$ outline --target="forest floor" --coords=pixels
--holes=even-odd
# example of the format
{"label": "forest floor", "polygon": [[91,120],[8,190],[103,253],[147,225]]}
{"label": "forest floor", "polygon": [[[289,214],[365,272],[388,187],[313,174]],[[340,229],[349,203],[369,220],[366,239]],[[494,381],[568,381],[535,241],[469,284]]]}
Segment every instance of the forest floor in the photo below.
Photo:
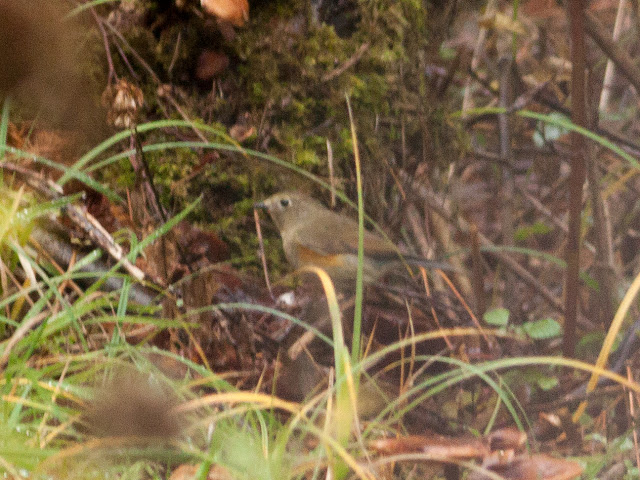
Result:
{"label": "forest floor", "polygon": [[[640,455],[637,428],[640,311],[637,300],[640,242],[638,110],[638,13],[628,1],[597,0],[581,11],[578,0],[563,8],[548,0],[507,3],[343,0],[175,0],[68,1],[0,2],[0,355],[2,406],[0,469],[7,478],[231,479],[400,478],[637,479]],[[310,196],[314,219],[300,209],[293,229],[280,222],[274,210]],[[282,190],[290,193],[266,212],[254,206]],[[344,261],[353,271],[345,285],[334,269]],[[385,274],[356,276],[357,269],[383,268]],[[364,237],[364,255],[358,259],[358,238]],[[447,268],[423,268],[427,259]]]}

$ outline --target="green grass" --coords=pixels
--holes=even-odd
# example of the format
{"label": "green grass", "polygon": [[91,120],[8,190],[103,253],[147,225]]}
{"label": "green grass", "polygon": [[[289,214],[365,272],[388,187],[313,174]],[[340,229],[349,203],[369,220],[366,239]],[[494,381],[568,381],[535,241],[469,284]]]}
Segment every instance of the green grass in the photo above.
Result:
{"label": "green grass", "polygon": [[[362,358],[359,329],[354,328],[353,351],[348,352],[342,332],[342,314],[330,279],[321,271],[313,271],[322,281],[332,323],[332,340],[292,316],[256,303],[221,303],[179,313],[172,318],[163,318],[157,308],[136,305],[130,298],[136,282],[114,265],[87,288],[68,288],[71,281],[77,286],[92,275],[79,271],[80,263],[94,261],[99,255],[96,250],[62,274],[50,265],[26,242],[33,223],[43,216],[58,215],[64,206],[78,202],[78,196],[68,196],[45,202],[12,187],[12,180],[5,175],[0,197],[0,249],[2,292],[0,299],[0,357],[7,361],[0,383],[2,398],[0,441],[0,469],[17,478],[166,478],[177,467],[188,462],[197,468],[197,478],[205,479],[212,464],[225,469],[236,478],[266,479],[325,478],[327,468],[333,469],[335,478],[372,478],[376,465],[385,461],[373,459],[367,442],[386,432],[402,431],[402,417],[427,400],[441,401],[474,382],[488,386],[493,413],[478,435],[490,432],[498,417],[508,418],[522,430],[532,422],[502,374],[536,366],[551,372],[563,369],[601,374],[638,393],[639,384],[582,362],[551,356],[505,358],[472,364],[453,357],[408,354],[401,360],[411,374],[423,364],[435,361],[449,366],[443,373],[415,375],[406,391],[390,392],[368,375],[368,369],[388,354],[403,351],[420,342],[444,336],[460,337],[481,335],[476,329],[451,329],[421,334],[387,346]],[[319,393],[297,405],[258,391],[238,391],[225,375],[173,353],[150,346],[154,337],[169,331],[194,331],[198,314],[216,311],[260,312],[302,324],[334,348],[333,382]],[[92,436],[83,416],[100,387],[109,383],[125,365],[140,373],[149,385],[161,385],[177,401],[163,415],[177,415],[183,428],[180,434],[161,439],[103,438]],[[117,151],[130,132],[119,133],[94,148],[71,167],[54,166],[63,173],[59,183],[72,179],[83,180],[135,152],[129,150]],[[145,152],[189,148],[235,152],[290,169],[328,188],[325,182],[285,161],[229,143],[207,142],[179,142],[168,140],[143,146]],[[130,251],[126,258],[133,263],[152,244],[193,211],[198,203],[197,199],[142,239],[130,234],[117,237],[129,240]],[[388,399],[365,425],[358,413],[363,382],[371,382]],[[128,326],[152,325],[154,331],[136,345],[130,345],[123,336]],[[162,121],[140,125],[139,134],[169,127],[189,128],[193,123],[179,121]],[[179,379],[169,375],[150,358],[158,357],[182,366],[188,373]],[[121,290],[107,293],[99,290],[108,277],[125,279]],[[104,195],[116,202],[122,201],[122,193],[98,184]],[[4,140],[0,148],[13,159],[30,155],[7,146]],[[359,227],[362,233],[365,217],[360,186],[358,206]],[[197,128],[228,140],[224,133],[197,123]],[[7,117],[3,109],[0,137],[6,134]],[[490,334],[505,337],[513,334],[503,329]],[[51,167],[53,163],[38,156],[35,161]],[[610,446],[612,455],[623,447]],[[132,402],[132,398],[123,395],[122,402]],[[355,305],[362,307],[361,295]],[[357,326],[361,313],[354,320]]]}

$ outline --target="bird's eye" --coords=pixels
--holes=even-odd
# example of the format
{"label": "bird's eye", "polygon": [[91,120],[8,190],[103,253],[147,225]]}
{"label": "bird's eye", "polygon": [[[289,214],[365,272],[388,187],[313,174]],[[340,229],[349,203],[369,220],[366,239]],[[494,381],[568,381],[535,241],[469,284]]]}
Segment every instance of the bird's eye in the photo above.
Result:
{"label": "bird's eye", "polygon": [[288,207],[290,204],[290,200],[288,199],[281,199],[280,202],[281,206],[284,207]]}

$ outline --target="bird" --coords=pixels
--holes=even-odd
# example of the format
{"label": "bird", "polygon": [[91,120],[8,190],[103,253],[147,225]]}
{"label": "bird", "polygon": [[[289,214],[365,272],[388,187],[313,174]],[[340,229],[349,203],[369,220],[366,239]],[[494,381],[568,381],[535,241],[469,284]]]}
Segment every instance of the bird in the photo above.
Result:
{"label": "bird", "polygon": [[[292,266],[297,269],[309,266],[323,268],[335,284],[342,287],[355,285],[358,261],[358,223],[347,215],[330,210],[317,200],[301,192],[293,191],[277,193],[254,205],[256,209],[266,210],[281,235],[285,257]],[[363,284],[370,284],[375,282],[391,269],[403,264],[403,260],[409,264],[445,270],[452,270],[451,266],[443,262],[438,262],[411,255],[400,255],[399,251],[391,242],[375,232],[364,230],[363,235],[364,252],[363,269]]]}

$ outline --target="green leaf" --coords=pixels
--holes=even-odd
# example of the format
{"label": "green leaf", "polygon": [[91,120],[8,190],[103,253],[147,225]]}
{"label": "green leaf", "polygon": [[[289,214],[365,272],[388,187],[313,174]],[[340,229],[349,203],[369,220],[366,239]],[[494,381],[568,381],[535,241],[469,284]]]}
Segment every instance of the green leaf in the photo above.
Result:
{"label": "green leaf", "polygon": [[500,326],[502,327],[508,325],[509,315],[509,311],[504,308],[498,308],[486,312],[483,317],[484,320],[487,324],[495,326]]}
{"label": "green leaf", "polygon": [[547,318],[528,322],[523,324],[523,328],[529,337],[535,340],[539,340],[559,337],[562,333],[562,327],[557,321],[551,318]]}
{"label": "green leaf", "polygon": [[504,378],[510,380],[513,389],[514,386],[523,385],[535,386],[543,391],[548,391],[554,388],[558,385],[557,375],[550,374],[547,369],[542,369],[534,366],[516,371]]}
{"label": "green leaf", "polygon": [[541,375],[536,379],[536,383],[540,389],[544,391],[548,391],[556,387],[559,383],[557,377]]}
{"label": "green leaf", "polygon": [[579,273],[579,277],[585,284],[588,287],[593,290],[597,292],[601,291],[600,290],[599,284],[596,279],[588,274],[588,272],[584,271]]}
{"label": "green leaf", "polygon": [[530,237],[534,235],[543,235],[548,233],[552,231],[551,227],[545,224],[544,222],[539,221],[531,225],[529,225],[518,228],[514,235],[516,241],[523,241]]}

